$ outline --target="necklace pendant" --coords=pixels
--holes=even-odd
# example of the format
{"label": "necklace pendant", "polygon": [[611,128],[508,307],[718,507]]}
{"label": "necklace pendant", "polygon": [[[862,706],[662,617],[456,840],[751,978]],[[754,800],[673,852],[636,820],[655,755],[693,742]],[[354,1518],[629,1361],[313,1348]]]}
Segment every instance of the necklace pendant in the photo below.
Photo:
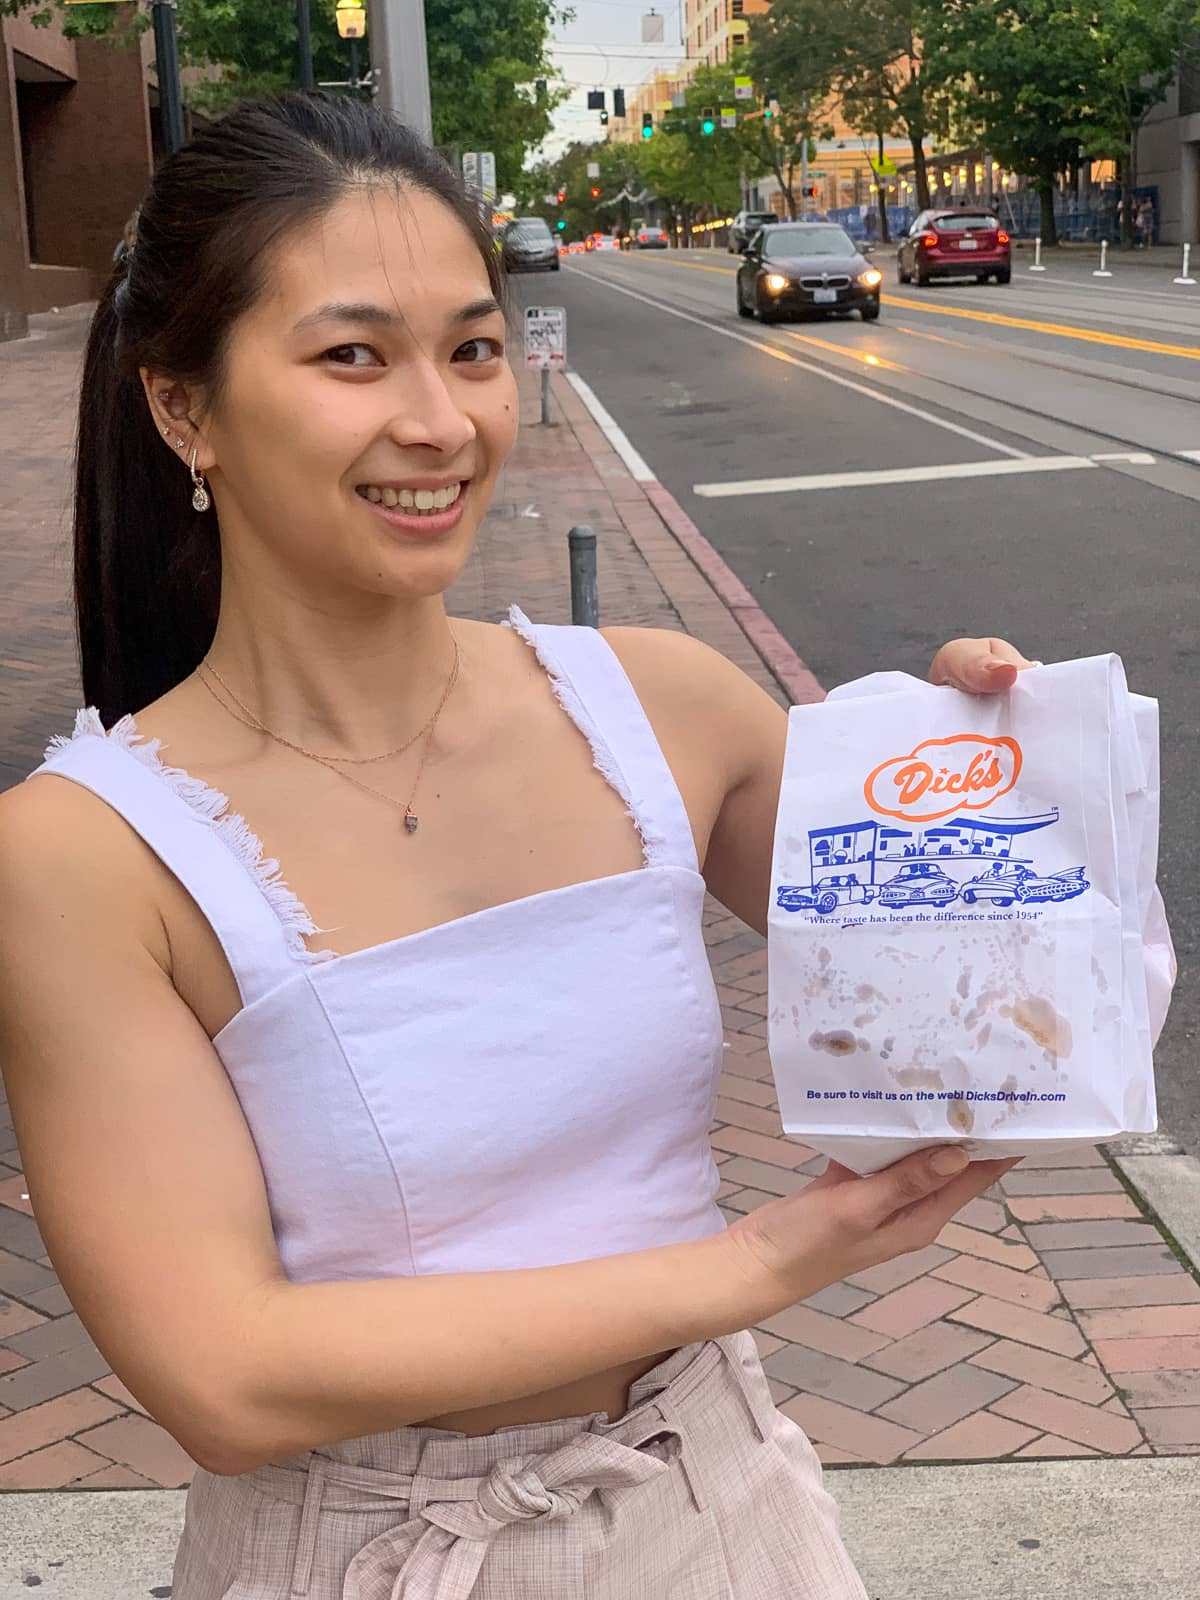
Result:
{"label": "necklace pendant", "polygon": [[419,821],[417,815],[412,812],[410,808],[406,808],[403,820],[405,829],[410,833],[414,833],[418,829]]}

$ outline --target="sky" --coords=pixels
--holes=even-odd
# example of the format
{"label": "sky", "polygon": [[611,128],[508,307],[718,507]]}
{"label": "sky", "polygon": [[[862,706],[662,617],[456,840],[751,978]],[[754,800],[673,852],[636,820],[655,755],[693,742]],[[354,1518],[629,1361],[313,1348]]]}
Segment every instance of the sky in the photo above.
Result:
{"label": "sky", "polygon": [[[602,134],[598,112],[586,110],[586,93],[591,88],[606,88],[610,115],[612,110],[611,91],[615,86],[630,88],[644,79],[656,64],[672,64],[679,59],[681,0],[657,0],[653,7],[645,0],[573,0],[574,19],[556,29],[551,54],[564,82],[571,85],[571,97],[556,111],[553,131],[540,152],[529,159],[555,158],[574,139],[598,139]],[[664,18],[664,44],[641,45],[641,18],[653,10]]]}

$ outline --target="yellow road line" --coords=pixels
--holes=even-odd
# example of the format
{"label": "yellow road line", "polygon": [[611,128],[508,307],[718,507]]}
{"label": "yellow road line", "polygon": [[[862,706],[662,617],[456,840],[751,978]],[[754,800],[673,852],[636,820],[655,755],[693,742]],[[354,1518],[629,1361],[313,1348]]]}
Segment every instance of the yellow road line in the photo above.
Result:
{"label": "yellow road line", "polygon": [[1002,314],[941,305],[935,306],[926,302],[888,293],[885,302],[889,307],[900,307],[940,316],[956,317],[998,326],[1017,328],[1073,340],[1200,361],[1200,347],[1169,344],[1038,320],[1015,317]]}
{"label": "yellow road line", "polygon": [[[1192,360],[1200,360],[1200,346],[1177,345],[1088,329],[1076,326],[1015,317],[999,313],[933,304],[885,291],[883,298],[885,306],[906,308],[932,315],[952,317],[1043,333],[1051,336]],[[669,265],[732,275],[739,269],[686,261],[672,261]]]}

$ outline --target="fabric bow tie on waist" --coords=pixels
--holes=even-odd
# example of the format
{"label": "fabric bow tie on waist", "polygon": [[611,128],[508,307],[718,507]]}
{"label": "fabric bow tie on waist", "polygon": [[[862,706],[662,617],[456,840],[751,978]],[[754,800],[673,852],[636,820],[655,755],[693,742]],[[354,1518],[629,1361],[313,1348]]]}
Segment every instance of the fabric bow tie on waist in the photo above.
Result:
{"label": "fabric bow tie on waist", "polygon": [[353,1557],[344,1579],[343,1600],[469,1600],[494,1536],[511,1523],[568,1518],[598,1489],[639,1486],[669,1469],[668,1462],[595,1434],[584,1433],[545,1456],[517,1456],[496,1463],[484,1477],[437,1481],[432,1501],[410,1521],[375,1537]]}

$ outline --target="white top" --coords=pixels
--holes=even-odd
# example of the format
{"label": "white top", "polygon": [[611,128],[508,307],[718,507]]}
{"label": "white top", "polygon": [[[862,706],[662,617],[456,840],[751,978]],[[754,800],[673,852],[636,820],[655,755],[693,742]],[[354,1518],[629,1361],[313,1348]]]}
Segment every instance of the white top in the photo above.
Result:
{"label": "white top", "polygon": [[597,769],[622,797],[644,843],[641,869],[539,893],[344,956],[306,950],[303,937],[317,928],[224,796],[158,760],[158,741],[143,742],[129,716],[106,733],[94,709],[79,712],[73,737],[53,741],[42,768],[88,788],[121,815],[181,882],[211,924],[229,960],[244,1006],[213,1040],[254,1137],[266,1181],[277,1248],[290,1279],[306,1281],[507,1269],[558,1264],[703,1237],[726,1226],[714,1199],[719,1180],[708,1142],[722,1057],[722,1022],[701,931],[705,889],[683,800],[627,675],[595,629],[533,625],[514,607],[509,622],[534,647],[563,708],[589,740]]}

